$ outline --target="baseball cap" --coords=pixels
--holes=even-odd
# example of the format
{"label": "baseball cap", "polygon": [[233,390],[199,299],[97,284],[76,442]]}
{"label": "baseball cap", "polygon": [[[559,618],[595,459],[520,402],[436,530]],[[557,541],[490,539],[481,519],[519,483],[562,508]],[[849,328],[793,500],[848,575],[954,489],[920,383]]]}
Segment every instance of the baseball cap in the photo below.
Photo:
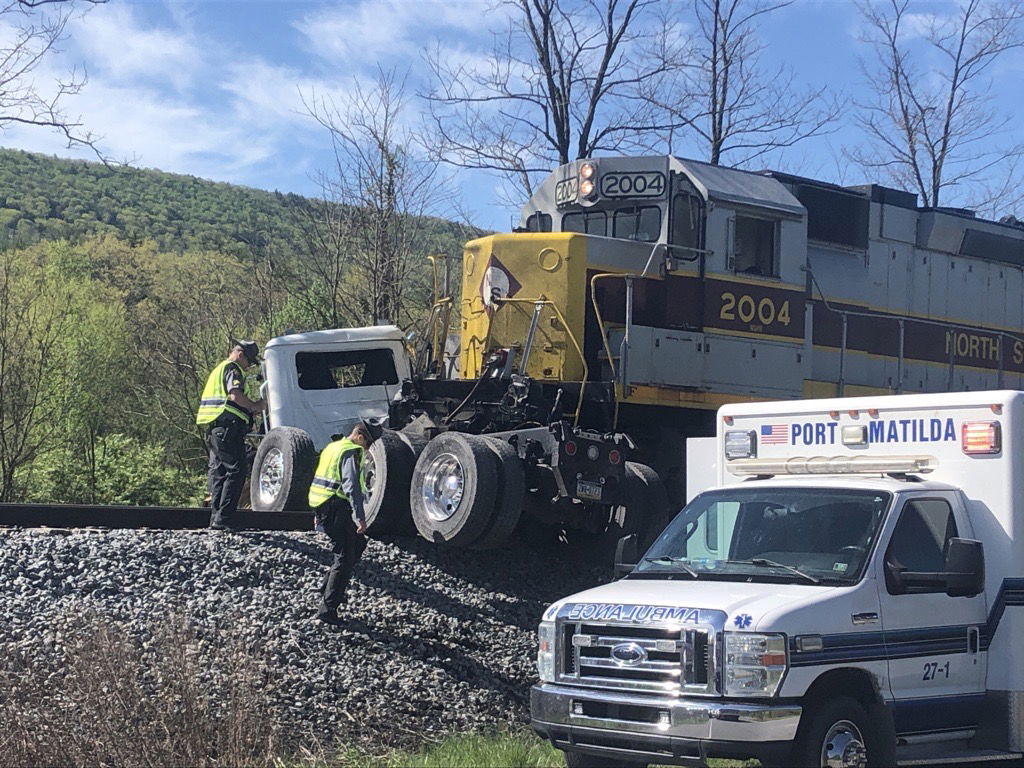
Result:
{"label": "baseball cap", "polygon": [[240,347],[243,353],[250,363],[254,363],[259,362],[259,348],[257,344],[254,340],[244,340],[232,339],[234,345]]}

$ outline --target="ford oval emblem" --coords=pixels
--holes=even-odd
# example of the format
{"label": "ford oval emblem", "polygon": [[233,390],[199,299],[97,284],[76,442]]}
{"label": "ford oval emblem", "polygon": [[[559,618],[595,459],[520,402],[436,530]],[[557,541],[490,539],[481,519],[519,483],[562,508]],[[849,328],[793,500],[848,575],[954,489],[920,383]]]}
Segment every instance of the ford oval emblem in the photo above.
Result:
{"label": "ford oval emblem", "polygon": [[635,642],[619,643],[611,648],[610,654],[611,658],[618,664],[624,666],[633,666],[641,664],[648,660],[648,655],[646,650],[641,646]]}

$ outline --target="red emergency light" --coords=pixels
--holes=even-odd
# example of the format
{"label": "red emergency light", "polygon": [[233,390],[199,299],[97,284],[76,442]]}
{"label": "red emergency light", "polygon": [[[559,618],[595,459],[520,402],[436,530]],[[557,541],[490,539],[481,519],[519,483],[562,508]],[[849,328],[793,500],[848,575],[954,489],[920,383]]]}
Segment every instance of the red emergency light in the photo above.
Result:
{"label": "red emergency light", "polygon": [[962,426],[962,449],[965,454],[972,455],[987,455],[1001,453],[1001,424],[996,421],[985,421],[983,422],[965,422]]}

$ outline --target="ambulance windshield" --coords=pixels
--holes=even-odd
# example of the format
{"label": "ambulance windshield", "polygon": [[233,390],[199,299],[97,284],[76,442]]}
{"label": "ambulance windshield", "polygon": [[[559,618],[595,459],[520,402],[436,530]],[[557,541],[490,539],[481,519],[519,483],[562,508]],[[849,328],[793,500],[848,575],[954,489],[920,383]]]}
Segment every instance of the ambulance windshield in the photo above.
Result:
{"label": "ambulance windshield", "polygon": [[734,488],[705,493],[693,500],[667,527],[630,576],[634,578],[662,577],[671,573],[686,578],[739,579],[746,581],[797,581],[802,583],[851,584],[860,579],[892,497],[885,492],[828,489]]}

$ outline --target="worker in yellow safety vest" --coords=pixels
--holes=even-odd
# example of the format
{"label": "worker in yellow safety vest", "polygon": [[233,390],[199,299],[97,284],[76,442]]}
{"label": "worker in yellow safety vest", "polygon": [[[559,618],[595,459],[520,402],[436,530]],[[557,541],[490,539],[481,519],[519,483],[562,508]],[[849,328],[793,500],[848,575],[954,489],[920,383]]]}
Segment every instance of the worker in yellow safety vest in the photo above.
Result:
{"label": "worker in yellow safety vest", "polygon": [[316,529],[328,535],[332,542],[333,561],[322,588],[322,599],[318,614],[319,620],[332,625],[344,624],[344,619],[339,616],[338,609],[346,602],[346,591],[355,566],[366,547],[365,533],[367,527],[363,504],[367,488],[362,470],[366,451],[383,430],[376,419],[366,419],[356,424],[347,437],[336,436],[322,451],[309,492],[309,505],[314,510]]}
{"label": "worker in yellow safety vest", "polygon": [[259,347],[252,340],[234,341],[228,358],[216,366],[210,374],[203,391],[196,419],[197,424],[206,428],[206,441],[209,452],[209,470],[208,485],[211,497],[210,527],[219,530],[237,530],[242,527],[237,517],[237,507],[248,469],[244,438],[249,431],[255,414],[264,410],[266,406],[265,400],[251,400],[244,392],[246,379],[244,369],[250,368],[259,361]]}

